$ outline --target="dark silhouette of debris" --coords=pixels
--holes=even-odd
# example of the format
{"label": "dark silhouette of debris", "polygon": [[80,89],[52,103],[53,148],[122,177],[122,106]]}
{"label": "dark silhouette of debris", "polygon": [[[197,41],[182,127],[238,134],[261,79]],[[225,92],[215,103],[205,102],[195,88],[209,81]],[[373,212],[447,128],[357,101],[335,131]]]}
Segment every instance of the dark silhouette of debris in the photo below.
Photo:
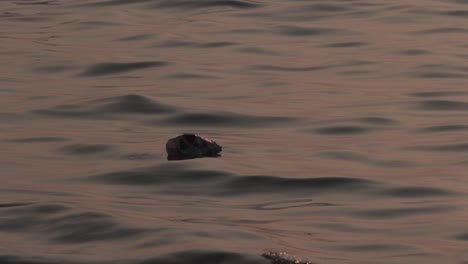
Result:
{"label": "dark silhouette of debris", "polygon": [[215,141],[205,138],[195,134],[185,134],[168,140],[166,144],[166,150],[168,155],[167,160],[181,160],[198,158],[205,157],[217,157],[222,150],[222,147],[218,145]]}

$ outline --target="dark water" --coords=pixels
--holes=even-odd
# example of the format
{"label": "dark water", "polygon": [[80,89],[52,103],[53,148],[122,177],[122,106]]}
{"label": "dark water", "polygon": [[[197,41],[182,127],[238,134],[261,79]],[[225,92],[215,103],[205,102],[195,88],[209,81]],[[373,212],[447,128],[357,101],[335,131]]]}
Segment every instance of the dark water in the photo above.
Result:
{"label": "dark water", "polygon": [[[9,264],[112,263],[148,264],[217,263],[270,263],[260,255],[269,249],[307,258],[316,263],[468,263],[468,61],[468,0],[414,0],[410,1],[332,0],[256,0],[1,0],[0,5],[0,203],[0,262]],[[166,140],[187,131],[215,139],[223,148],[222,157],[168,162],[165,151]]]}

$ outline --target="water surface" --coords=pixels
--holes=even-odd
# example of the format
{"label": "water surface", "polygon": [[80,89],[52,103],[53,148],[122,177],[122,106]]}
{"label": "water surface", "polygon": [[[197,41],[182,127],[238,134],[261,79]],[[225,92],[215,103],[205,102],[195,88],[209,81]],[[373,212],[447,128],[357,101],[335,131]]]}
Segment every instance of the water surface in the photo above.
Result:
{"label": "water surface", "polygon": [[[270,263],[259,255],[266,251],[279,251],[310,259],[315,263],[468,263],[467,183],[468,149],[468,6],[466,1],[450,0],[377,1],[233,0],[0,0],[0,173],[0,262],[13,264],[104,263]],[[183,133],[197,133],[215,140],[223,147],[222,157],[167,162],[164,144],[168,139]]]}

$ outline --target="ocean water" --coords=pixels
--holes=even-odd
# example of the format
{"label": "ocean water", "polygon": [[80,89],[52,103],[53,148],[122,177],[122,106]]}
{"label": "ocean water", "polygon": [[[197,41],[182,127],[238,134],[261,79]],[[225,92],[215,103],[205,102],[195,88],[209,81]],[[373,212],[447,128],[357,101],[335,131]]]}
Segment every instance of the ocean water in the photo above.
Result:
{"label": "ocean water", "polygon": [[[83,264],[87,263],[170,264],[200,263],[207,264],[267,264],[271,262],[261,256],[265,251],[283,252],[321,264],[468,263],[468,0],[255,0],[1,0],[0,9],[0,264]],[[214,140],[223,147],[222,157],[177,161],[166,161],[165,141],[182,133],[196,133]]]}

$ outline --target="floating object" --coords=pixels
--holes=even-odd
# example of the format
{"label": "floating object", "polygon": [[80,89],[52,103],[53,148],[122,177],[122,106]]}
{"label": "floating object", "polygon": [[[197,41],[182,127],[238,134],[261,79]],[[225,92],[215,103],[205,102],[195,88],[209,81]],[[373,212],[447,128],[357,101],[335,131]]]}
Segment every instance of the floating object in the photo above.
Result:
{"label": "floating object", "polygon": [[269,260],[273,264],[315,264],[309,260],[295,257],[283,252],[279,252],[270,251],[263,253],[261,256]]}
{"label": "floating object", "polygon": [[166,144],[167,160],[178,160],[191,159],[205,157],[217,157],[222,150],[222,147],[218,145],[215,141],[205,138],[195,134],[185,134],[169,139]]}

